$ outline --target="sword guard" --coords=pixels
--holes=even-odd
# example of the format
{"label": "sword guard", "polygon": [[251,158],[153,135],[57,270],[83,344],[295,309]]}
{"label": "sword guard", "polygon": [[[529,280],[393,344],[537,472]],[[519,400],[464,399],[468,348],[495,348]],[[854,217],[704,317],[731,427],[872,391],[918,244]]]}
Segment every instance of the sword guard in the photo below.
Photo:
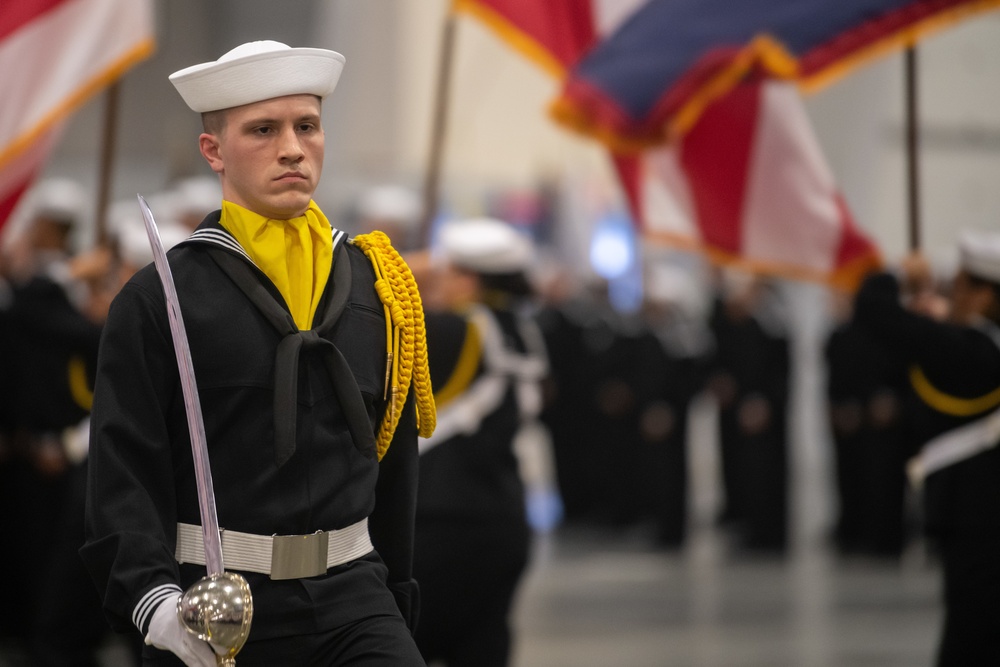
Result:
{"label": "sword guard", "polygon": [[215,651],[217,665],[231,667],[235,666],[235,656],[242,648],[249,634],[253,615],[253,604],[249,585],[245,578],[238,574],[230,572],[222,572],[221,574],[209,575],[200,579],[187,589],[178,602],[178,614],[182,624],[188,631],[212,646]]}

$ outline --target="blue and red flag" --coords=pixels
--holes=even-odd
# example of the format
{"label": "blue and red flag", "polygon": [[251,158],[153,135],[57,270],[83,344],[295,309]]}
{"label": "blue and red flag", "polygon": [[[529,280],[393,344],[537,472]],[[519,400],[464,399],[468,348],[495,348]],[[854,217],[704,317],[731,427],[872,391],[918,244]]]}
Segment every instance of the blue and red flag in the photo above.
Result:
{"label": "blue and red flag", "polygon": [[917,42],[920,38],[978,13],[1000,7],[999,0],[709,0],[648,0],[613,33],[589,50],[576,64],[552,110],[558,121],[597,138],[618,150],[634,150],[674,140],[692,128],[708,105],[748,79],[774,78],[793,80],[806,91],[822,87],[869,60]]}
{"label": "blue and red flag", "polygon": [[458,0],[455,6],[485,21],[504,39],[561,79],[565,87],[552,109],[557,120],[607,144],[632,210],[645,239],[695,250],[720,263],[735,263],[756,271],[797,278],[816,279],[850,290],[863,274],[881,262],[876,246],[860,231],[836,185],[803,108],[797,89],[814,90],[871,59],[911,44],[935,30],[1000,5],[1000,0],[679,0]]}

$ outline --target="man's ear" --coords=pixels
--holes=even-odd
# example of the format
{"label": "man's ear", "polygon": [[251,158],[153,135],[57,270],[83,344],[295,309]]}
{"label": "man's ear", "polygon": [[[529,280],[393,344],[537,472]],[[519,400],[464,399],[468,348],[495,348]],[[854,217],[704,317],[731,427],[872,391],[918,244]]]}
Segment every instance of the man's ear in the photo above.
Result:
{"label": "man's ear", "polygon": [[199,137],[199,148],[201,153],[208,163],[212,170],[220,174],[224,169],[223,160],[220,151],[220,143],[217,136],[209,133],[202,133]]}

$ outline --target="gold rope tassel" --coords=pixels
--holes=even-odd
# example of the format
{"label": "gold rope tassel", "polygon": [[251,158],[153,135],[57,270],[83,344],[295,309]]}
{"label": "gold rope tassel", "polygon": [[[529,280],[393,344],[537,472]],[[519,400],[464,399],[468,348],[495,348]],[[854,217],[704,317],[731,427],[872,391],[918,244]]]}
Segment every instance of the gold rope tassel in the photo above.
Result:
{"label": "gold rope tassel", "polygon": [[[379,230],[353,238],[353,243],[363,251],[372,263],[376,274],[375,287],[384,306],[387,322],[387,358],[386,387],[389,404],[377,435],[377,452],[380,460],[390,444],[410,388],[412,383],[415,395],[418,434],[427,438],[433,433],[436,422],[436,411],[430,379],[422,304],[415,278],[404,260],[391,245],[388,237]],[[388,329],[391,321],[391,333]]]}

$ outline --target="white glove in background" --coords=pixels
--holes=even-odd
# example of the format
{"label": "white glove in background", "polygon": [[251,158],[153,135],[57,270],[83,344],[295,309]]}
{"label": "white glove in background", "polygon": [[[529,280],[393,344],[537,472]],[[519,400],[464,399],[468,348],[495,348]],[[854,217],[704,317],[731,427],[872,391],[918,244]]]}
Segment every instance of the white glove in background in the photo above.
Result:
{"label": "white glove in background", "polygon": [[216,667],[215,653],[209,644],[199,639],[182,625],[177,610],[177,604],[182,594],[178,593],[162,601],[151,617],[144,643],[172,652],[189,667]]}

